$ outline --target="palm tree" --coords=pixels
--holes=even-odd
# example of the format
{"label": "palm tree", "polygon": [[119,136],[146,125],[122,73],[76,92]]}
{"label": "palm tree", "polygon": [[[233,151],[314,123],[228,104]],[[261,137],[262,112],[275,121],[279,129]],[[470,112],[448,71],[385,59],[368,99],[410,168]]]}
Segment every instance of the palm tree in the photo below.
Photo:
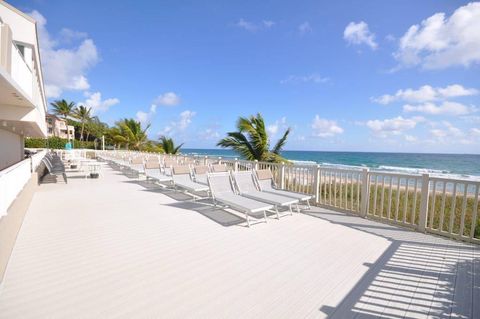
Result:
{"label": "palm tree", "polygon": [[51,105],[53,108],[53,112],[57,115],[62,116],[65,120],[70,116],[73,114],[75,107],[75,103],[73,102],[68,102],[64,99],[60,100],[57,100],[51,103]]}
{"label": "palm tree", "polygon": [[244,158],[248,160],[254,160],[270,162],[278,162],[287,161],[279,154],[286,143],[287,138],[290,132],[290,128],[288,128],[280,139],[276,143],[272,150],[269,150],[270,142],[266,131],[263,117],[259,113],[255,116],[250,116],[249,118],[241,117],[239,119],[236,126],[238,131],[234,132],[228,132],[226,137],[219,141],[216,145],[225,148],[230,148],[237,152]]}
{"label": "palm tree", "polygon": [[150,125],[143,129],[141,123],[132,119],[124,119],[116,123],[116,127],[117,126],[113,132],[114,136],[113,137],[114,141],[125,144],[129,149],[140,150],[148,141],[146,131],[149,129]]}
{"label": "palm tree", "polygon": [[181,144],[177,146],[175,146],[175,144],[172,138],[169,138],[165,136],[161,136],[160,139],[160,145],[165,153],[168,154],[173,154],[173,155],[177,154],[184,143]]}
{"label": "palm tree", "polygon": [[91,120],[91,108],[92,107],[88,108],[82,105],[81,105],[75,109],[73,113],[76,118],[80,120],[81,124],[80,140],[84,140],[83,135],[84,137],[84,132],[85,124]]}

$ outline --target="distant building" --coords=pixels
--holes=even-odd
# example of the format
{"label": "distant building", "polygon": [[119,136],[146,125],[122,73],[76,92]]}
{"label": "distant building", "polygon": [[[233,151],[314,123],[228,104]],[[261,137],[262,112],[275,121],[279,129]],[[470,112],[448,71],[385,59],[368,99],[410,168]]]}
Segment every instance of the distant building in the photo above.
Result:
{"label": "distant building", "polygon": [[45,116],[47,108],[40,58],[36,23],[34,19],[5,2],[0,0],[0,170],[19,162],[24,158],[24,137],[47,137],[47,126],[45,120]]}
{"label": "distant building", "polygon": [[74,139],[75,133],[75,129],[73,125],[68,125],[66,120],[60,118],[55,115],[46,113],[47,130],[47,134],[49,138],[54,136],[70,140]]}

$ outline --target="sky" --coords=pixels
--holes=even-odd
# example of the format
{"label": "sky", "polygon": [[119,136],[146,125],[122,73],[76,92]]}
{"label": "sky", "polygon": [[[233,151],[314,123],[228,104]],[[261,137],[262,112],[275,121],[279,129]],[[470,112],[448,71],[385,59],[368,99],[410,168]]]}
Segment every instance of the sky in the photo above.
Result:
{"label": "sky", "polygon": [[226,133],[234,130],[237,117],[261,113],[265,119],[272,146],[289,126],[292,130],[285,148],[291,150],[468,153],[480,153],[480,2],[428,0],[420,1],[224,1],[59,1],[31,0],[9,2],[37,20],[46,92],[49,100],[66,99],[92,108],[95,114],[110,125],[122,118],[135,118],[150,127],[148,133],[151,140],[165,134],[188,148],[213,148]]}

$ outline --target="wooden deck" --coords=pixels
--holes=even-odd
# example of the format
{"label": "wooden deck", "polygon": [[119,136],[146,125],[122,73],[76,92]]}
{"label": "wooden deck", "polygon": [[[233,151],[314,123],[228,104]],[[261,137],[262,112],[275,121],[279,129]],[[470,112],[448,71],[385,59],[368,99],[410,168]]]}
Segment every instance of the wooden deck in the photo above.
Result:
{"label": "wooden deck", "polygon": [[0,292],[0,318],[313,318],[323,317],[340,318],[420,318],[433,317],[480,318],[480,247],[461,243],[319,208],[277,220],[272,217],[265,223],[246,228],[242,217],[200,202],[185,201],[185,195],[163,191],[158,187],[108,168],[99,180],[70,177],[69,184],[42,185],[34,197],[19,235]]}

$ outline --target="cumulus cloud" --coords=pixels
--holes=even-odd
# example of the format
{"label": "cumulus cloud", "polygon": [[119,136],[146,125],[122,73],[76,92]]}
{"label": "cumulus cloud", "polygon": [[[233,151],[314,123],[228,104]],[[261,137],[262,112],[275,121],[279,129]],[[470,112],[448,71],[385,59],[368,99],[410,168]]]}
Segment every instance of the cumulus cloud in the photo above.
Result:
{"label": "cumulus cloud", "polygon": [[304,22],[298,26],[298,32],[302,35],[307,34],[312,32],[313,30],[308,21],[306,21]]}
{"label": "cumulus cloud", "polygon": [[434,115],[464,115],[469,114],[476,111],[476,107],[469,107],[461,103],[445,101],[438,105],[431,103],[426,103],[418,105],[413,105],[407,104],[403,106],[404,112],[417,112]]}
{"label": "cumulus cloud", "polygon": [[323,77],[316,73],[312,73],[314,74],[304,75],[291,75],[284,79],[279,82],[282,84],[292,84],[307,83],[311,83],[318,84],[325,83],[329,81],[329,78],[325,77]]}
{"label": "cumulus cloud", "polygon": [[359,45],[364,44],[368,46],[372,49],[377,49],[378,45],[375,41],[375,34],[370,31],[367,23],[361,21],[357,23],[353,22],[350,22],[345,29],[343,37],[350,44]]}
{"label": "cumulus cloud", "polygon": [[342,128],[338,125],[336,121],[321,118],[317,114],[313,120],[313,121],[311,126],[313,130],[313,135],[317,137],[323,137],[321,138],[331,137],[344,132],[343,128]]}
{"label": "cumulus cloud", "polygon": [[157,105],[170,106],[174,106],[180,104],[181,100],[179,96],[176,93],[172,92],[167,92],[160,95],[155,99],[153,103]]}
{"label": "cumulus cloud", "polygon": [[467,67],[480,61],[480,18],[480,2],[473,2],[457,9],[450,17],[446,17],[445,13],[437,13],[424,20],[418,25],[412,25],[405,34],[400,38],[398,50],[394,53],[394,57],[398,60],[401,66],[405,67],[420,66],[425,69],[441,69],[453,66],[462,66]]}
{"label": "cumulus cloud", "polygon": [[164,129],[159,132],[159,135],[168,135],[172,136],[176,134],[184,132],[192,122],[192,118],[196,115],[196,112],[188,110],[182,111],[179,115],[178,119],[169,123],[168,125],[164,127]]}
{"label": "cumulus cloud", "polygon": [[287,129],[287,121],[286,117],[282,117],[282,118],[278,120],[274,123],[267,126],[267,132],[269,132],[272,136],[276,134],[279,130],[280,129]]}
{"label": "cumulus cloud", "polygon": [[428,101],[444,100],[450,98],[475,95],[479,93],[478,89],[470,88],[466,88],[458,84],[455,84],[444,87],[433,87],[429,85],[424,85],[417,89],[413,89],[409,88],[404,90],[400,89],[393,95],[386,94],[372,99],[374,102],[385,105],[389,104],[396,101],[403,101],[415,103],[427,102]]}
{"label": "cumulus cloud", "polygon": [[136,114],[136,120],[143,124],[143,125],[147,125],[151,123],[151,121],[154,116],[155,115],[157,106],[154,104],[152,104],[148,112],[140,111],[139,110]]}
{"label": "cumulus cloud", "polygon": [[[63,29],[60,33],[57,38],[53,38],[49,33],[46,27],[47,21],[44,16],[37,11],[33,11],[29,14],[37,21],[37,25],[39,36],[40,50],[42,58],[45,88],[47,98],[57,98],[62,94],[64,90],[87,90],[90,86],[86,75],[87,71],[97,63],[99,59],[97,49],[92,39],[86,38],[86,34],[68,29]],[[70,49],[58,47],[61,43],[77,41],[82,40],[79,44]]]}
{"label": "cumulus cloud", "polygon": [[252,22],[246,20],[242,18],[238,20],[238,22],[234,24],[237,27],[245,30],[250,32],[254,32],[258,31],[262,29],[268,29],[272,28],[275,24],[275,22],[270,20],[263,20],[262,22],[258,23]]}
{"label": "cumulus cloud", "polygon": [[79,105],[83,105],[87,107],[92,108],[92,114],[96,114],[100,112],[104,112],[108,110],[111,106],[118,104],[120,102],[119,99],[115,98],[110,98],[103,100],[102,101],[102,96],[100,92],[90,93],[92,92],[86,92],[84,93],[87,98],[86,100],[82,102],[78,102]]}
{"label": "cumulus cloud", "polygon": [[203,140],[216,140],[220,138],[220,133],[214,128],[209,127],[204,130],[199,132],[199,138]]}
{"label": "cumulus cloud", "polygon": [[394,118],[382,120],[370,120],[366,122],[367,127],[371,129],[374,133],[382,137],[385,137],[389,135],[398,135],[404,132],[415,128],[417,124],[424,121],[424,118],[422,117],[404,118],[400,116]]}

